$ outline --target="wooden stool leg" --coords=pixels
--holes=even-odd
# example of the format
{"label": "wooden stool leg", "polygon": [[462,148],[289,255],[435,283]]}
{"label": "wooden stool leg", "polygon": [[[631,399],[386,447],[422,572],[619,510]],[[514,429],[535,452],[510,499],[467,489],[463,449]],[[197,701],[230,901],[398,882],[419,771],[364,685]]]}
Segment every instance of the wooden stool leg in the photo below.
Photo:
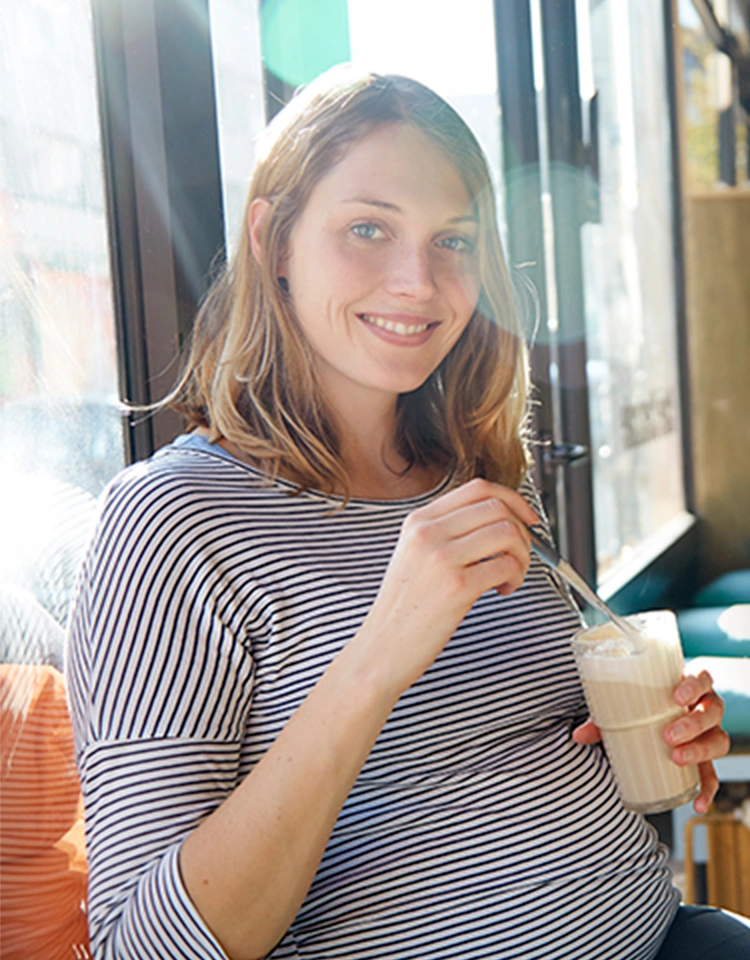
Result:
{"label": "wooden stool leg", "polygon": [[685,904],[695,904],[695,877],[694,872],[695,868],[693,856],[693,839],[695,824],[704,822],[702,818],[696,817],[690,819],[686,824],[684,829],[685,847],[684,861],[685,881],[685,888],[683,896]]}
{"label": "wooden stool leg", "polygon": [[750,906],[750,830],[733,814],[710,813],[700,817],[691,818],[685,826],[685,882],[684,903],[695,903],[694,829],[696,825],[704,825],[707,831],[706,900],[709,905],[747,914]]}

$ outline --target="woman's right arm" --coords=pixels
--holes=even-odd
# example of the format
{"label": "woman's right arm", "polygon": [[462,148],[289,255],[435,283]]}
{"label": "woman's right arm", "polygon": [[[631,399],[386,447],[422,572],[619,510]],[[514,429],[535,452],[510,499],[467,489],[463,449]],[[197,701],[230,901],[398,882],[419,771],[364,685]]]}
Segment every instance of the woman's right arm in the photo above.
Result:
{"label": "woman's right arm", "polygon": [[[269,750],[244,781],[189,832],[179,848],[179,872],[171,878],[177,895],[183,895],[227,954],[235,960],[265,957],[289,927],[314,877],[339,812],[395,702],[434,660],[474,601],[490,587],[510,594],[522,581],[528,565],[528,536],[524,526],[538,519],[517,494],[483,481],[472,481],[408,517],[376,601],[357,634],[331,664]],[[128,910],[145,911],[146,898],[139,908],[132,898],[118,921],[127,923]],[[171,824],[177,814],[165,809],[161,816]],[[118,932],[113,928],[110,943],[118,942]],[[170,683],[162,674],[159,683]],[[161,869],[158,860],[151,872]]]}

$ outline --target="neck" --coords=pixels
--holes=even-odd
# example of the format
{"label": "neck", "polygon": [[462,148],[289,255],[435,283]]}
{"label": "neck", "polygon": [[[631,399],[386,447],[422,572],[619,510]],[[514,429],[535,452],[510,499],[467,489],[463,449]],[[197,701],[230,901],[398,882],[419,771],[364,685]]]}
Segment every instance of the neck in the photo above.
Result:
{"label": "neck", "polygon": [[418,495],[432,489],[442,477],[441,471],[432,468],[414,467],[408,468],[408,464],[396,448],[396,399],[378,406],[370,396],[364,404],[336,408],[335,422],[340,441],[341,456],[349,476],[352,496],[370,499],[400,499]]}
{"label": "neck", "polygon": [[[396,448],[396,399],[379,405],[371,399],[359,404],[351,402],[350,396],[348,404],[332,408],[340,443],[340,454],[349,478],[351,496],[365,499],[384,500],[404,499],[426,493],[437,485],[444,476],[440,468],[414,466],[407,470],[408,465]],[[239,459],[258,467],[257,462],[232,442],[222,438],[221,445]],[[200,426],[195,432],[208,438],[211,430]]]}

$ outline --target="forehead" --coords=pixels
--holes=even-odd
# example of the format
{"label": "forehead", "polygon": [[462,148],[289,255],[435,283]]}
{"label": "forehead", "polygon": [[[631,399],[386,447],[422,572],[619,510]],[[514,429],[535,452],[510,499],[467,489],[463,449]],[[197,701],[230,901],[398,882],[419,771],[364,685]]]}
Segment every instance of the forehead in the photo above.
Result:
{"label": "forehead", "polygon": [[407,124],[394,124],[377,128],[349,147],[339,161],[317,185],[310,199],[325,203],[341,203],[365,198],[374,199],[408,209],[419,207],[445,211],[451,218],[471,214],[471,198],[460,174],[449,158],[417,128]]}

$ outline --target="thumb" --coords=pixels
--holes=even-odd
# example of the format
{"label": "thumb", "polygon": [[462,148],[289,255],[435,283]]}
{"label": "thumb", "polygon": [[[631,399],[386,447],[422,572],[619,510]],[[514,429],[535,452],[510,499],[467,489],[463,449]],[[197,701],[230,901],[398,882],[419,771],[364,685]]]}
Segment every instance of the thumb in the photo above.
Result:
{"label": "thumb", "polygon": [[572,736],[573,740],[577,743],[587,745],[595,744],[601,740],[601,734],[598,728],[590,718],[587,721],[573,731]]}

